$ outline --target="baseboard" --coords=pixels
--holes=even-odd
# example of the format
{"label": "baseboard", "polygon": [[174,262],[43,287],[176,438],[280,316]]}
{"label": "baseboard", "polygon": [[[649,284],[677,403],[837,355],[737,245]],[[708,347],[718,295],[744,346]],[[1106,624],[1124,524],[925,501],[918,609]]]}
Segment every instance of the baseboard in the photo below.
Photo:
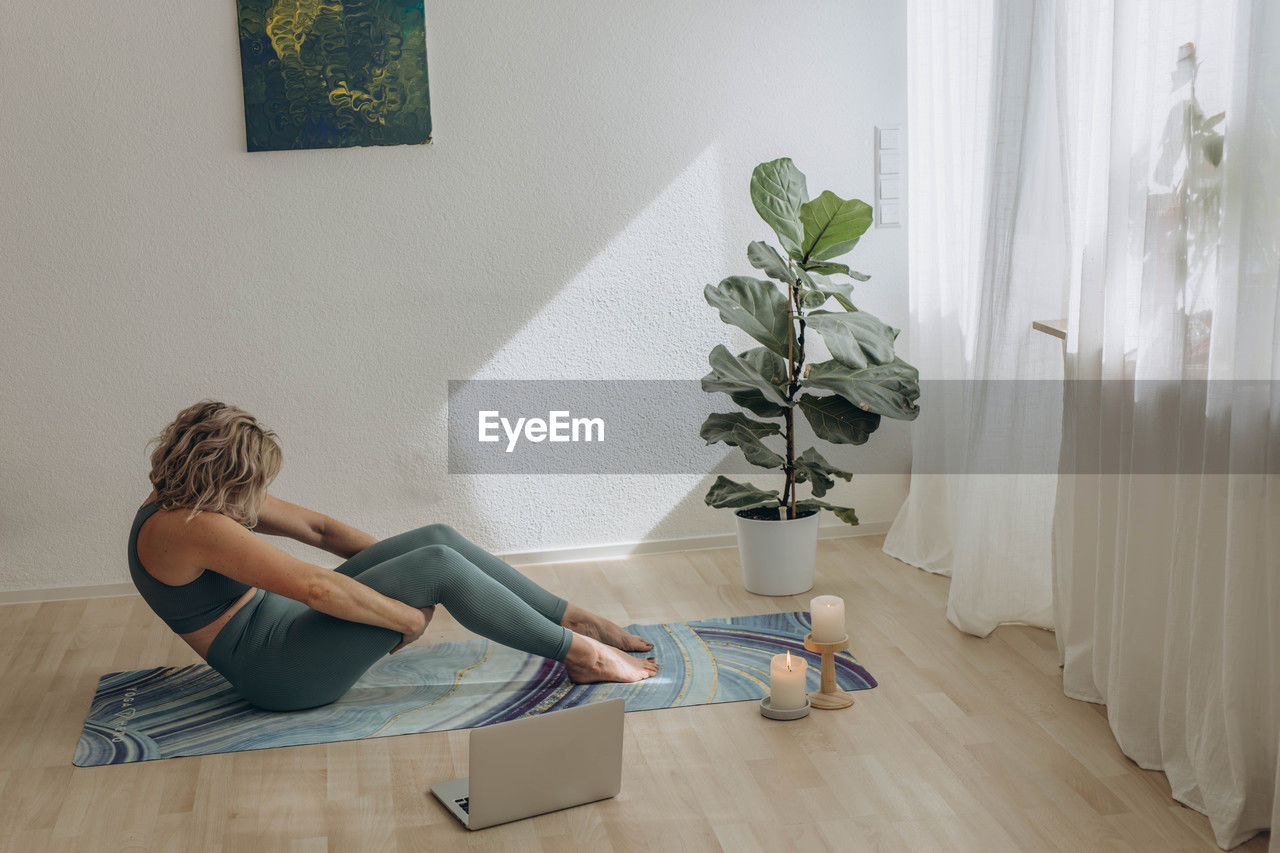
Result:
{"label": "baseboard", "polygon": [[[710,549],[736,546],[736,534],[728,533],[637,542],[575,547],[503,554],[501,558],[515,565],[525,565],[618,559],[634,556]],[[870,522],[853,527],[844,524],[821,526],[818,535],[820,539],[881,535],[888,532],[891,522]]]}
{"label": "baseboard", "polygon": [[[728,533],[657,540],[507,553],[499,556],[515,565],[527,565],[619,559],[634,556],[731,547],[736,546],[736,534]],[[0,592],[0,605],[79,599],[117,597],[137,594],[132,582],[82,586],[72,586]],[[890,522],[871,522],[852,527],[843,524],[819,527],[819,539],[825,539],[885,534],[890,526]]]}
{"label": "baseboard", "polygon": [[40,602],[64,600],[115,597],[137,594],[132,582],[80,586],[72,586],[12,591],[0,591],[0,605]]}

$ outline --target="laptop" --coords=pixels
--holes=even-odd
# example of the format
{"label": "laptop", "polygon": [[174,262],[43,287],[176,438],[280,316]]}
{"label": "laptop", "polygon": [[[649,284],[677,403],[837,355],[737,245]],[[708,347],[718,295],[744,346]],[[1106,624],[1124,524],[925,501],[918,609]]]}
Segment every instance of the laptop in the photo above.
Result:
{"label": "laptop", "polygon": [[618,698],[472,730],[470,734],[469,777],[432,785],[433,795],[471,831],[617,796],[621,785],[624,699]]}

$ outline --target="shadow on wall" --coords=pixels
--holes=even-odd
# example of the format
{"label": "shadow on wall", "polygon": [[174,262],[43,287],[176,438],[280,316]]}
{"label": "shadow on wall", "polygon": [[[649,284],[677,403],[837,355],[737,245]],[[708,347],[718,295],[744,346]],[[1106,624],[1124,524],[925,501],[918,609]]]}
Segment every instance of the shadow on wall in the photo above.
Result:
{"label": "shadow on wall", "polygon": [[[432,0],[426,10],[434,141],[429,149],[396,147],[246,154],[234,3],[163,13],[148,26],[192,33],[193,40],[139,39],[122,52],[128,22],[105,15],[91,28],[70,25],[70,12],[23,13],[15,20],[14,68],[38,67],[34,46],[58,40],[81,67],[109,68],[111,85],[73,85],[73,66],[17,76],[0,98],[39,103],[58,95],[64,108],[3,130],[16,206],[0,212],[0,231],[16,256],[6,273],[22,286],[0,289],[0,307],[10,319],[0,355],[12,368],[0,430],[11,437],[0,495],[11,578],[25,588],[70,582],[59,566],[77,566],[76,584],[122,580],[118,533],[145,494],[146,443],[181,407],[208,395],[251,410],[282,436],[286,458],[276,490],[383,536],[430,520],[451,522],[492,547],[546,547],[599,534],[629,539],[669,511],[652,529],[663,536],[677,514],[701,507],[701,487],[672,477],[635,490],[648,501],[643,525],[560,520],[554,530],[542,520],[562,486],[447,477],[445,428],[446,380],[479,377],[699,377],[710,337],[723,340],[722,328],[699,298],[704,282],[746,269],[743,247],[761,234],[745,192],[751,166],[784,153],[803,161],[814,181],[869,198],[872,187],[841,183],[848,174],[869,176],[871,116],[900,109],[893,80],[853,89],[850,82],[901,47],[873,36],[903,22],[870,0],[814,2],[779,20],[776,6],[763,0],[726,7],[668,0],[626,7],[565,1],[480,7],[462,0]],[[621,505],[617,480],[578,488],[572,500],[587,509]],[[79,518],[84,536],[63,536],[66,516]],[[809,64],[770,60],[761,45],[777,56],[805,55]]]}
{"label": "shadow on wall", "polygon": [[[728,23],[702,9],[680,7],[638,42],[623,39],[598,48],[615,63],[624,89],[638,96],[621,104],[595,80],[583,80],[583,89],[556,106],[557,118],[538,131],[557,158],[540,162],[532,175],[511,174],[521,189],[518,199],[506,199],[495,186],[489,203],[514,204],[508,215],[527,229],[513,235],[519,245],[495,244],[497,268],[486,265],[483,291],[461,284],[458,301],[442,306],[422,304],[421,313],[444,309],[460,327],[475,331],[460,351],[446,351],[424,343],[415,375],[438,376],[440,363],[448,365],[448,378],[641,378],[703,375],[708,336],[725,334],[699,296],[702,283],[735,272],[747,272],[745,242],[761,230],[745,191],[751,166],[777,153],[775,142],[725,138],[725,128],[758,126],[759,118],[743,108],[743,82],[719,72],[734,67],[755,78],[765,103],[774,109],[790,103],[798,121],[804,108],[786,90],[795,81],[760,68],[749,47],[763,22],[743,15]],[[437,504],[480,542],[501,542],[515,515],[526,519],[556,512],[559,488],[555,477],[511,477],[496,487],[494,477],[440,477],[447,400],[432,397],[437,406],[422,415],[423,430],[388,448],[405,500]],[[666,514],[637,536],[585,514],[574,532],[630,539],[686,535],[677,522],[692,512],[703,512],[704,476],[627,478],[626,488],[647,495],[660,492]],[[523,84],[520,99],[563,86],[549,75]],[[909,455],[905,433],[896,443],[905,484]],[[602,30],[613,30],[614,14],[591,11]],[[585,115],[598,118],[590,133],[574,134]],[[590,211],[584,234],[573,230],[583,210]],[[802,149],[811,143],[785,133],[786,143]],[[519,304],[519,312],[492,311],[499,305]],[[843,463],[858,471],[857,454]],[[599,196],[583,195],[588,187],[600,187]],[[731,515],[716,526],[732,530]],[[687,438],[701,443],[691,423]],[[689,56],[698,56],[697,68],[689,69]],[[624,211],[635,211],[626,222],[618,221]],[[601,479],[596,488],[616,492]],[[471,262],[459,254],[459,270]],[[548,275],[547,263],[563,272]],[[886,434],[880,452],[892,446]]]}
{"label": "shadow on wall", "polygon": [[[447,505],[450,516],[477,517],[444,474],[445,381],[504,369],[509,377],[587,376],[620,366],[600,363],[598,342],[619,350],[652,338],[651,330],[637,328],[635,341],[599,340],[606,317],[589,319],[591,312],[635,311],[638,318],[661,286],[654,276],[676,277],[649,257],[610,255],[610,246],[636,232],[636,218],[706,150],[736,104],[716,90],[723,74],[697,74],[697,109],[690,106],[688,56],[698,56],[698,69],[734,67],[750,61],[747,39],[705,39],[724,26],[712,10],[677,6],[645,17],[648,33],[633,33],[607,8],[573,3],[556,14],[541,5],[502,8],[502,26],[493,26],[470,8],[443,4],[429,14],[428,36],[432,75],[449,83],[432,88],[438,131],[422,173],[406,176],[401,169],[346,178],[332,164],[299,167],[324,171],[330,177],[308,183],[316,198],[301,202],[336,253],[362,250],[344,243],[344,231],[321,219],[335,194],[353,200],[352,218],[373,223],[377,287],[358,287],[344,277],[318,281],[306,307],[322,315],[315,335],[278,365],[281,395],[269,403],[302,458],[312,459],[344,441],[338,430],[352,422],[369,424],[373,444],[360,460],[375,470],[359,474],[369,494],[350,496],[354,507],[396,500]],[[347,389],[348,414],[339,424],[316,423],[309,405],[336,374]],[[294,305],[259,316],[263,361],[280,358],[272,328]],[[712,242],[705,233],[657,231],[649,249],[681,241]],[[572,296],[565,317],[529,330],[566,290]],[[413,196],[430,199],[408,223],[394,200]],[[315,482],[293,481],[307,490],[331,486],[331,472],[318,471]],[[314,364],[329,364],[339,369],[319,376]],[[548,27],[548,20],[572,21],[572,26]]]}
{"label": "shadow on wall", "polygon": [[[747,197],[745,177],[725,166],[720,143],[710,144],[469,378],[478,380],[541,379],[650,379],[664,374],[694,378],[707,373],[706,353],[712,344],[732,338],[735,351],[758,345],[746,335],[719,322],[700,294],[700,283],[737,272],[750,273],[743,242],[736,241],[730,221],[742,218],[755,237],[768,228],[757,220]],[[645,541],[690,535],[683,523],[693,514],[710,515],[723,533],[733,529],[732,513],[706,509],[702,496],[715,473],[742,473],[735,451],[718,451],[722,464],[678,474],[645,472],[679,470],[659,459],[637,459],[627,474],[601,474],[594,478],[575,473],[575,481],[596,479],[595,488],[617,492],[617,482],[646,503],[636,509],[653,521],[641,529],[606,523],[597,516],[583,515],[579,532],[626,541]],[[464,500],[469,533],[485,541],[493,541],[514,516],[554,512],[563,478],[558,475],[478,474],[449,477],[451,509]],[[837,465],[858,474],[877,474],[854,485],[836,489],[865,498],[878,489],[900,492],[909,473],[910,445],[905,425],[885,422],[872,447],[834,446],[824,451]],[[688,411],[688,422],[670,422],[671,440],[699,447],[698,427],[707,412],[734,408],[725,394],[705,395],[707,411]],[[635,283],[629,290],[640,302],[601,292],[599,282],[622,269]],[[438,450],[438,433],[425,434],[418,450],[424,470]],[[777,485],[778,475],[751,468],[748,475],[767,488]],[[800,448],[815,443],[811,428],[801,418],[797,438]],[[868,505],[877,521],[897,508],[874,500]],[[820,338],[810,336],[809,348],[815,361],[827,357]],[[541,351],[551,356],[543,362],[528,357]],[[448,415],[444,404],[435,415],[442,422]],[[653,282],[669,282],[669,293]],[[554,547],[555,542],[542,542],[537,548]],[[455,417],[454,430],[463,428]]]}
{"label": "shadow on wall", "polygon": [[[138,460],[143,442],[189,397],[218,396],[260,414],[283,437],[287,461],[277,485],[283,494],[332,495],[332,512],[384,533],[423,520],[395,518],[398,508],[413,507],[434,519],[474,522],[508,525],[514,495],[493,511],[477,506],[469,483],[445,475],[445,381],[501,368],[513,376],[649,375],[671,368],[673,352],[653,353],[652,306],[665,286],[701,281],[706,263],[693,276],[671,264],[677,254],[703,258],[720,250],[718,197],[728,192],[718,171],[699,169],[696,187],[678,181],[728,126],[743,122],[741,84],[723,70],[759,66],[753,33],[765,25],[760,11],[728,21],[715,8],[674,3],[626,14],[593,4],[518,4],[487,12],[465,3],[432,3],[428,11],[428,51],[437,129],[432,147],[243,154],[243,137],[231,157],[255,190],[234,233],[191,246],[207,277],[228,283],[215,301],[171,324],[142,308],[154,302],[154,287],[138,287],[124,322],[163,351],[184,353],[183,360],[132,366],[136,376],[107,376],[101,384],[138,395],[139,424],[131,428],[122,454]],[[539,327],[540,339],[521,333],[567,290],[579,325]],[[176,233],[205,234],[199,204],[174,211]],[[204,293],[175,268],[176,299],[199,304]],[[234,327],[240,365],[228,364],[218,327]],[[635,337],[621,341],[607,319],[630,311]],[[138,229],[130,254],[145,255],[157,238]],[[670,188],[669,205],[637,229],[637,221]],[[601,353],[629,349],[631,362],[601,362]],[[184,388],[157,405],[152,388]],[[763,68],[756,71],[762,93],[771,88]],[[685,218],[672,228],[672,209]]]}

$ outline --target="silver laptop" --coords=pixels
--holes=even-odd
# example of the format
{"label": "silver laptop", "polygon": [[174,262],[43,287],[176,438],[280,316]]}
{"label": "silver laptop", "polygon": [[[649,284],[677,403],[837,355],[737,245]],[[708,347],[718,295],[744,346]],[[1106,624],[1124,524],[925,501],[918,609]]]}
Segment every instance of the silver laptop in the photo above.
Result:
{"label": "silver laptop", "polygon": [[468,829],[475,830],[616,796],[621,785],[624,714],[624,699],[618,698],[472,730],[470,736],[469,777],[431,786],[431,791]]}

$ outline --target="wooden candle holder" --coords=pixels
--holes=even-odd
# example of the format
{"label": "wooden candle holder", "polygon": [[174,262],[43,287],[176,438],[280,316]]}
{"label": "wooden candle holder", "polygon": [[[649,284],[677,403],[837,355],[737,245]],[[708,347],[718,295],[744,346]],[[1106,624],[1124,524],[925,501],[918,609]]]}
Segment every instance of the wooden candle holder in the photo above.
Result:
{"label": "wooden candle holder", "polygon": [[849,649],[848,635],[834,643],[821,643],[814,640],[813,633],[808,633],[804,639],[804,645],[807,650],[821,653],[821,685],[820,690],[809,694],[810,703],[813,708],[830,710],[846,708],[855,703],[852,696],[839,688],[836,676],[834,659],[835,653]]}

